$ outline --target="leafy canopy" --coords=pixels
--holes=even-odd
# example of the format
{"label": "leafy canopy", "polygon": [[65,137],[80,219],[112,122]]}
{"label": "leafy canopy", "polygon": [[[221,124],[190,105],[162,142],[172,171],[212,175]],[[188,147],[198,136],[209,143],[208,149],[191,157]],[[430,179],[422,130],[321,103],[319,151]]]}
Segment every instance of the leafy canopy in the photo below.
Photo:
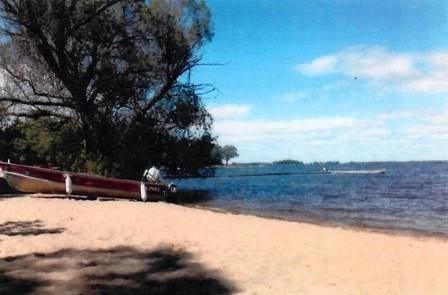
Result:
{"label": "leafy canopy", "polygon": [[[9,0],[0,0],[0,74],[3,80],[0,90],[0,106],[2,118],[27,118],[33,120],[45,118],[48,129],[55,124],[63,124],[66,136],[79,139],[79,147],[74,149],[87,161],[101,162],[102,166],[121,171],[141,170],[142,166],[162,161],[176,152],[168,144],[183,142],[214,141],[209,134],[212,119],[202,104],[201,95],[209,90],[208,85],[194,84],[189,80],[191,70],[200,63],[200,47],[212,38],[210,12],[202,0]],[[130,156],[141,155],[136,164]]]}

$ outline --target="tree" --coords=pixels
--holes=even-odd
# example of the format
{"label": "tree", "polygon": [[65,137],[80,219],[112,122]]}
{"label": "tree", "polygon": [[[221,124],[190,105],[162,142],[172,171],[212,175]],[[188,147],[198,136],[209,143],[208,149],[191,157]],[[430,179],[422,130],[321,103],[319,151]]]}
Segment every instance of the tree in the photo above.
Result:
{"label": "tree", "polygon": [[[140,154],[143,149],[148,149],[144,158],[139,160],[137,166],[152,164],[158,161],[156,157],[163,155],[163,144],[176,139],[196,140],[206,136],[211,125],[211,118],[201,102],[201,94],[207,91],[207,85],[193,84],[189,79],[190,71],[200,63],[199,48],[211,38],[210,14],[203,0],[77,0],[0,0],[0,30],[2,34],[0,46],[0,74],[4,81],[0,93],[0,101],[4,109],[3,116],[32,119],[47,118],[57,124],[64,124],[81,138],[83,156],[87,162],[101,162],[110,168],[118,164],[120,170],[130,170],[129,155]],[[148,154],[154,146],[160,150],[149,158]],[[145,136],[152,136],[150,143]]]}
{"label": "tree", "polygon": [[231,145],[227,145],[222,148],[222,153],[224,160],[225,158],[226,164],[227,165],[228,165],[228,161],[233,158],[238,157],[239,155],[235,146]]}
{"label": "tree", "polygon": [[219,144],[215,144],[211,151],[211,156],[216,166],[217,164],[222,165],[223,156],[222,152],[222,148]]}
{"label": "tree", "polygon": [[8,123],[2,122],[2,125],[0,127],[0,161],[5,161],[9,159],[14,159],[17,155],[16,143],[17,139],[21,136],[21,132],[17,127],[15,122]]}

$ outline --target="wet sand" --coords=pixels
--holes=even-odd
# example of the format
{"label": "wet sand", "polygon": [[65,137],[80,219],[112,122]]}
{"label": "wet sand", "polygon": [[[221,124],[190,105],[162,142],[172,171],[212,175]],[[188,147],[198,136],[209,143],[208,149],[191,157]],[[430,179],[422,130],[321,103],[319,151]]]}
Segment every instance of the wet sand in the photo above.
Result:
{"label": "wet sand", "polygon": [[143,203],[127,201],[90,201],[29,196],[13,198],[0,198],[0,293],[53,293],[78,294],[115,293],[174,294],[428,294],[446,294],[448,287],[448,244],[447,239],[371,232],[216,212],[164,203]]}

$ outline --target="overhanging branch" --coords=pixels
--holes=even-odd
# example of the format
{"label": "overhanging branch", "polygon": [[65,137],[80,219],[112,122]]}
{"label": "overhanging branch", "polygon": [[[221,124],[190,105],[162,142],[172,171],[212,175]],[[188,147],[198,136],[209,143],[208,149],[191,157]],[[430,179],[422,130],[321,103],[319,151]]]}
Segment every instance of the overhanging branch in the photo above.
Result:
{"label": "overhanging branch", "polygon": [[67,105],[63,103],[45,101],[33,100],[25,100],[17,98],[7,97],[0,97],[0,102],[8,102],[15,105],[16,104],[26,105],[33,106],[37,105],[40,106],[67,107]]}
{"label": "overhanging branch", "polygon": [[[36,89],[36,87],[31,79],[28,79],[23,76],[20,76],[16,74],[9,68],[5,65],[3,63],[2,68],[2,69],[6,71],[11,77],[21,82],[25,83],[29,84],[28,85],[31,89],[34,95],[54,99],[67,100],[71,98],[69,97],[60,96],[41,91]],[[19,87],[20,87],[17,83],[15,84]],[[65,106],[68,104],[65,104],[61,106]]]}
{"label": "overhanging branch", "polygon": [[2,113],[3,116],[8,117],[8,116],[15,117],[20,117],[25,118],[36,119],[44,117],[55,117],[67,120],[72,120],[73,118],[69,116],[45,110],[37,110],[39,111],[27,112],[13,112],[15,111],[10,112],[6,112]]}

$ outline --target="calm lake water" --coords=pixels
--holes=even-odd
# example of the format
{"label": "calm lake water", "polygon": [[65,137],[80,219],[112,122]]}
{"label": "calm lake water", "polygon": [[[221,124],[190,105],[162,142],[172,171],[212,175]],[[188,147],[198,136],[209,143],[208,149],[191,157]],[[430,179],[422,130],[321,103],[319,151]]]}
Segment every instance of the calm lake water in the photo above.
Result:
{"label": "calm lake water", "polygon": [[343,170],[387,169],[385,174],[326,174],[318,173],[324,166],[314,165],[260,165],[225,168],[217,168],[215,178],[189,179],[175,179],[176,184],[183,190],[206,190],[208,197],[196,205],[249,214],[292,220],[332,224],[342,226],[356,226],[444,235],[448,235],[448,162],[415,162],[405,163],[384,162],[380,163],[358,163],[327,166],[332,171]]}

